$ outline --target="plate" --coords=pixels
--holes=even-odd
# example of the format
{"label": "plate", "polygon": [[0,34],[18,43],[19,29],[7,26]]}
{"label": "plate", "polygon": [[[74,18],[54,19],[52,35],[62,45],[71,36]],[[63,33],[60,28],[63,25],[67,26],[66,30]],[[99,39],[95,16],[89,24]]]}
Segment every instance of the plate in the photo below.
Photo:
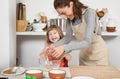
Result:
{"label": "plate", "polygon": [[8,74],[4,72],[6,71],[10,69],[11,68],[8,68],[2,71],[1,74],[3,75],[10,76],[23,74],[25,72],[25,68],[23,67],[18,67],[20,68],[16,67],[15,66],[16,70],[17,68],[16,73],[10,73],[12,74],[8,73]]}
{"label": "plate", "polygon": [[72,77],[72,79],[96,79],[96,78],[85,76],[75,76],[77,77]]}

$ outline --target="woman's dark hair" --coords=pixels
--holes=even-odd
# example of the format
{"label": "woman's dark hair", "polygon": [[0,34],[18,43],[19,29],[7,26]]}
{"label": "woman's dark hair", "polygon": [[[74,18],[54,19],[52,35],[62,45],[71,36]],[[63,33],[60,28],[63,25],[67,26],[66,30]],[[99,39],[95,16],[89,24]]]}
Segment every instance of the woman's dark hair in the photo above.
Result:
{"label": "woman's dark hair", "polygon": [[55,9],[60,8],[64,8],[62,7],[68,6],[69,8],[70,4],[71,1],[73,2],[73,13],[75,17],[76,18],[80,18],[81,20],[82,13],[82,9],[86,9],[88,7],[83,4],[78,0],[58,0],[54,0],[54,7]]}

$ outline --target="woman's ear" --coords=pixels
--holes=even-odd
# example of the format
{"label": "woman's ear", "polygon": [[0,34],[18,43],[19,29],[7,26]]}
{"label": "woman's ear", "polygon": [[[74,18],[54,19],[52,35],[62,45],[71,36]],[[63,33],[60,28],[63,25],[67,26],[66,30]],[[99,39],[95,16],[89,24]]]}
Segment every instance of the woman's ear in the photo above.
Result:
{"label": "woman's ear", "polygon": [[73,6],[73,2],[71,0],[70,5],[71,6]]}

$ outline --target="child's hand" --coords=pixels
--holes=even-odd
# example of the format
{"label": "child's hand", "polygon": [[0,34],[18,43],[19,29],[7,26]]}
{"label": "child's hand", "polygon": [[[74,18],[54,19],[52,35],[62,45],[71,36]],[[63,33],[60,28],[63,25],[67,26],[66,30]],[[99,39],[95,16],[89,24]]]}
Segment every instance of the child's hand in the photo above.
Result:
{"label": "child's hand", "polygon": [[51,54],[52,53],[54,49],[50,47],[46,47],[45,52],[50,62],[53,58]]}
{"label": "child's hand", "polygon": [[54,48],[52,47],[47,47],[45,51],[47,55],[51,55],[54,50]]}

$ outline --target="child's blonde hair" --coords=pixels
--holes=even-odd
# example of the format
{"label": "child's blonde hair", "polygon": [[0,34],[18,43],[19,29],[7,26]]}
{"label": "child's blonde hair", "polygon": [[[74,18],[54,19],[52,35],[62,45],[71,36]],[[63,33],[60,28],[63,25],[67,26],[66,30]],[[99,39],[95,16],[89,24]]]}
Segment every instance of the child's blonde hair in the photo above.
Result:
{"label": "child's blonde hair", "polygon": [[52,30],[56,30],[58,33],[60,37],[60,39],[64,37],[64,35],[60,27],[56,25],[52,25],[47,28],[46,37],[46,41],[47,45],[53,44],[52,43],[49,39],[49,32]]}

